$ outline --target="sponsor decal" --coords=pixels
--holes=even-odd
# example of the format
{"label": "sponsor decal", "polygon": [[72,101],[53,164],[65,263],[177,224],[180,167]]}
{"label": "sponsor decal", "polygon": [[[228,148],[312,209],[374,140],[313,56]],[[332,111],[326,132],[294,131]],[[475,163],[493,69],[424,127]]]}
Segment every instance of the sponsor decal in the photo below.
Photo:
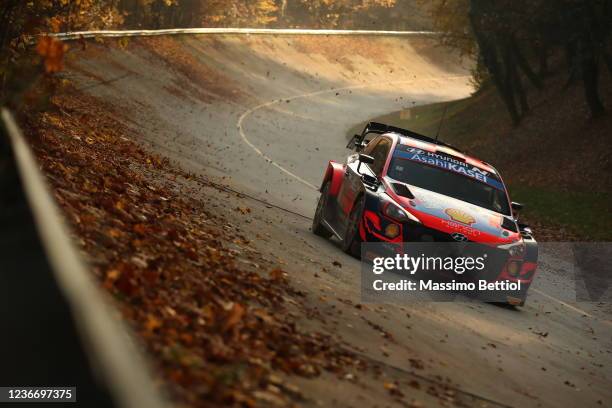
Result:
{"label": "sponsor decal", "polygon": [[407,151],[409,153],[421,155],[426,153],[424,150],[412,147],[408,147],[403,150]]}
{"label": "sponsor decal", "polygon": [[470,165],[463,161],[441,154],[434,152],[428,152],[417,148],[406,146],[401,146],[395,150],[394,156],[401,158],[419,162],[433,166],[464,175],[490,185],[498,189],[503,190],[502,185],[491,173],[476,166]]}
{"label": "sponsor decal", "polygon": [[458,222],[447,220],[442,220],[442,225],[447,228],[453,230],[469,237],[477,237],[481,235],[480,231],[471,227],[464,225]]}
{"label": "sponsor decal", "polygon": [[460,233],[454,232],[456,233],[452,233],[451,236],[455,241],[464,242],[468,240],[468,238],[464,235]]}
{"label": "sponsor decal", "polygon": [[452,208],[450,208],[445,210],[445,212],[452,220],[468,225],[474,224],[476,221],[474,217],[464,211]]}

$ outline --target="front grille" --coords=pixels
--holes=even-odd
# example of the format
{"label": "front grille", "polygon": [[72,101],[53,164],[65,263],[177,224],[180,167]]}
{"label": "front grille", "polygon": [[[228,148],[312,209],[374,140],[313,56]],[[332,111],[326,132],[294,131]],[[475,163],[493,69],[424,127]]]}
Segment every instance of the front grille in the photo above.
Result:
{"label": "front grille", "polygon": [[454,242],[454,241],[450,234],[445,233],[428,227],[422,226],[407,226],[404,236],[406,242]]}
{"label": "front grille", "polygon": [[451,245],[442,245],[435,251],[437,255],[446,256],[469,256],[474,258],[486,255],[486,269],[477,275],[481,278],[489,280],[494,280],[499,274],[508,260],[509,256],[508,251],[484,244],[470,241],[466,242],[458,242],[453,239],[450,234],[423,226],[408,226],[404,235],[404,242],[424,243],[431,242],[449,243]]}

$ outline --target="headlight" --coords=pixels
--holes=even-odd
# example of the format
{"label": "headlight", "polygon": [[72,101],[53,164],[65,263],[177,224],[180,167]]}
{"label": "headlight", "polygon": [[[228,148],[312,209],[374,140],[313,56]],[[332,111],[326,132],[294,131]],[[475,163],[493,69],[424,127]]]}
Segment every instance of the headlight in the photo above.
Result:
{"label": "headlight", "polygon": [[512,261],[508,264],[507,269],[507,271],[510,276],[516,277],[518,276],[520,272],[521,264],[520,262]]}
{"label": "headlight", "polygon": [[389,223],[385,229],[384,234],[389,238],[393,239],[397,237],[400,233],[400,228],[397,224],[393,223]]}
{"label": "headlight", "polygon": [[397,221],[402,222],[408,222],[421,223],[418,219],[408,212],[402,208],[395,204],[391,202],[383,203],[383,208],[382,210],[383,214]]}
{"label": "headlight", "polygon": [[511,257],[520,257],[524,254],[525,250],[525,246],[523,242],[519,241],[511,244],[501,245],[498,247],[502,249],[508,250],[509,253]]}

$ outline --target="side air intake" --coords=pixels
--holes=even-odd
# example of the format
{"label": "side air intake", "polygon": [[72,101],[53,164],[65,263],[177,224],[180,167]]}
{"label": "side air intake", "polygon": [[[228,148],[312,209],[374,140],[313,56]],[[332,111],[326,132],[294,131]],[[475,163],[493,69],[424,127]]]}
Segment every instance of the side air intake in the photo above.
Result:
{"label": "side air intake", "polygon": [[414,196],[409,189],[405,184],[397,183],[392,183],[393,190],[400,196],[405,197],[411,199],[415,198]]}

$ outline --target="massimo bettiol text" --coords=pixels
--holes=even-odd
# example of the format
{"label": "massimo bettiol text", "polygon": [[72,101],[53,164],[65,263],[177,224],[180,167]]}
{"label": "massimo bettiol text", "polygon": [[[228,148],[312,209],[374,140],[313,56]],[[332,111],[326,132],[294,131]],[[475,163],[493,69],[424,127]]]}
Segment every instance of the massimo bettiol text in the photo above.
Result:
{"label": "massimo bettiol text", "polygon": [[454,301],[459,296],[475,297],[486,301],[506,301],[508,296],[519,298],[521,294],[529,285],[519,279],[512,279],[503,273],[510,259],[506,253],[474,244],[452,245],[439,243],[423,244],[404,243],[391,245],[376,243],[366,243],[362,249],[362,294],[372,300],[385,302],[403,298],[408,300],[412,299],[442,301]]}
{"label": "massimo bettiol text", "polygon": [[[402,271],[414,275],[418,272],[425,273],[429,271],[444,271],[454,273],[458,275],[475,271],[482,272],[485,268],[486,254],[479,257],[456,257],[426,256],[422,254],[415,256],[397,254],[392,257],[377,257],[373,259],[372,273],[380,275],[387,271]],[[453,279],[448,283],[433,279],[420,279],[416,281],[402,278],[399,282],[386,282],[381,279],[375,279],[373,283],[373,290],[389,290],[412,291],[416,290],[437,291],[470,291],[481,290],[492,291],[521,290],[521,281],[514,282],[507,280],[490,282],[485,279],[477,279],[477,282],[464,282]]]}

